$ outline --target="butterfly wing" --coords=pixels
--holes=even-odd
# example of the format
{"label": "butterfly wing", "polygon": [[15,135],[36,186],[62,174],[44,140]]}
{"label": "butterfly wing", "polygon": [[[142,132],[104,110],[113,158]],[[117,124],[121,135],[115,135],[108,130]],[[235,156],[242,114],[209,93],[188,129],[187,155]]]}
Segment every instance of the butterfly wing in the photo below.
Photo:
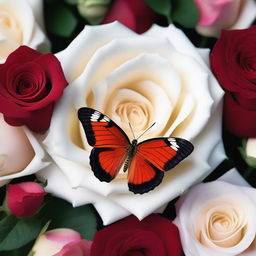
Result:
{"label": "butterfly wing", "polygon": [[116,175],[120,169],[124,162],[127,156],[127,148],[130,144],[129,140],[127,136],[120,127],[111,120],[106,116],[100,112],[94,109],[88,108],[80,108],[78,111],[78,117],[82,124],[86,135],[87,140],[90,146],[94,147],[93,148],[90,155],[90,163],[92,170],[97,178],[102,181],[110,182]]}
{"label": "butterfly wing", "polygon": [[193,145],[188,141],[184,139],[171,137],[169,138],[159,138],[147,140],[142,142],[137,145],[137,150],[135,155],[131,163],[129,171],[128,182],[129,190],[133,192],[142,194],[151,190],[161,183],[164,174],[163,172],[169,170],[177,165],[181,161],[189,155],[193,150]]}

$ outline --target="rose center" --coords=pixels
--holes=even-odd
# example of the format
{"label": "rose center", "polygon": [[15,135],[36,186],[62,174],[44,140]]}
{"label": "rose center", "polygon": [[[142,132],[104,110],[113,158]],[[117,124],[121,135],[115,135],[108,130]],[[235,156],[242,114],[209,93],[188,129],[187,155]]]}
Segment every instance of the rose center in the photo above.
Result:
{"label": "rose center", "polygon": [[19,102],[20,105],[26,105],[26,103],[39,101],[45,97],[50,91],[51,87],[47,80],[46,74],[40,65],[35,62],[28,63],[19,65],[13,65],[7,72],[7,79],[6,88],[10,95],[15,98],[16,102]]}
{"label": "rose center", "polygon": [[16,21],[9,15],[9,13],[3,10],[0,10],[0,27],[5,28],[14,28],[18,26]]}
{"label": "rose center", "polygon": [[255,72],[256,70],[256,55],[254,53],[248,52],[250,53],[244,53],[243,51],[243,54],[238,54],[237,59],[239,66],[244,70],[250,72]]}
{"label": "rose center", "polygon": [[126,253],[122,256],[142,256],[146,255],[143,249],[139,249],[141,250],[130,250]]}
{"label": "rose center", "polygon": [[120,118],[121,122],[126,124],[130,123],[134,131],[134,132],[138,132],[143,131],[146,127],[147,129],[148,123],[149,115],[147,107],[144,103],[138,102],[120,102],[118,106],[116,108],[116,113]]}
{"label": "rose center", "polygon": [[[227,207],[227,205],[216,206],[218,207],[210,208],[207,212],[205,220],[205,226],[202,231],[200,238],[201,243],[207,246],[212,246],[208,243],[212,243],[218,246],[223,247],[230,247],[234,246],[242,240],[244,233],[244,216],[242,212],[238,212],[236,209],[231,206]],[[204,215],[205,217],[205,212]]]}
{"label": "rose center", "polygon": [[23,80],[24,81],[20,81],[18,84],[17,89],[17,93],[20,94],[20,95],[29,93],[29,92],[32,88],[30,87],[33,87],[29,81]]}

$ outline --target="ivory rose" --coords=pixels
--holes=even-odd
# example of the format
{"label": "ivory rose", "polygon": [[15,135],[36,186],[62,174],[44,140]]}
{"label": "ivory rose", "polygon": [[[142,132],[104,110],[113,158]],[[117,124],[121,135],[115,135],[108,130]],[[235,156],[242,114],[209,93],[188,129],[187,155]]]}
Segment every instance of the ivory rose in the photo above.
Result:
{"label": "ivory rose", "polygon": [[219,37],[220,33],[222,29],[241,29],[249,27],[252,23],[256,16],[256,4],[254,0],[218,0],[220,1],[212,0],[194,0],[198,7],[200,12],[200,17],[196,29],[199,33],[206,36]]}
{"label": "ivory rose", "polygon": [[49,51],[49,43],[42,29],[37,22],[40,22],[42,26],[42,0],[33,1],[33,6],[32,4],[32,0],[18,0],[20,1],[12,0],[0,0],[0,35],[1,39],[0,44],[0,63],[3,63],[8,55],[21,45],[26,45],[43,52]]}
{"label": "ivory rose", "polygon": [[[57,54],[64,70],[65,75],[70,84],[55,108],[48,134],[43,143],[56,164],[49,169],[39,173],[40,177],[48,180],[47,190],[54,194],[67,199],[75,206],[92,202],[106,224],[134,213],[140,220],[153,212],[160,212],[170,200],[179,195],[192,184],[201,180],[211,172],[222,160],[224,156],[221,138],[221,101],[223,92],[197,50],[180,30],[172,25],[167,28],[156,26],[152,27],[146,34],[138,35],[117,22],[109,24],[93,27],[87,26],[74,40],[67,49]],[[92,107],[106,114],[126,132],[130,139],[133,138],[128,123],[132,125],[136,138],[153,122],[157,122],[140,140],[163,136],[174,136],[184,138],[191,141],[195,147],[193,153],[185,160],[170,171],[165,173],[162,183],[151,192],[140,195],[135,195],[128,191],[126,174],[121,172],[111,183],[101,182],[94,176],[89,164],[89,157],[91,149],[87,143],[83,129],[79,123],[77,116],[77,109],[86,106]]]}
{"label": "ivory rose", "polygon": [[177,213],[177,217],[174,222],[179,228],[183,249],[186,256],[226,256],[230,255],[234,256],[239,254],[245,255],[252,250],[252,244],[256,236],[256,221],[255,217],[256,211],[256,190],[243,181],[239,182],[237,178],[241,180],[244,179],[234,170],[232,170],[233,174],[228,174],[230,177],[225,179],[198,185],[189,190],[186,195],[182,196],[177,203],[176,207]]}
{"label": "ivory rose", "polygon": [[43,161],[45,154],[43,150],[31,132],[27,129],[23,127],[14,127],[9,125],[5,122],[2,114],[0,113],[0,172],[0,178],[1,186],[9,180],[18,177],[29,175],[45,167],[45,166],[49,164],[45,161]]}

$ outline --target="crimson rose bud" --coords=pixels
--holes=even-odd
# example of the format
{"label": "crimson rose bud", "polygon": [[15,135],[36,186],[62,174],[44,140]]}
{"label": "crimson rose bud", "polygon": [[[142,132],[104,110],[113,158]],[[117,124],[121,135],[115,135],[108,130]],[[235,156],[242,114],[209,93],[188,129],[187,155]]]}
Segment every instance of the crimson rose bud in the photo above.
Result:
{"label": "crimson rose bud", "polygon": [[32,215],[37,212],[41,206],[42,203],[46,194],[46,193],[43,187],[37,183],[33,182],[22,182],[24,183],[13,184],[15,185],[10,185],[7,187],[6,200],[7,207],[12,214],[18,217],[27,217]]}
{"label": "crimson rose bud", "polygon": [[140,221],[134,216],[130,216],[104,228],[96,233],[93,242],[91,249],[91,256],[126,256],[130,255],[159,256],[178,256],[182,255],[182,248],[177,227],[170,221],[156,214],[152,214],[141,221]]}
{"label": "crimson rose bud", "polygon": [[5,63],[0,65],[0,112],[3,113],[5,121],[10,125],[15,126],[25,125],[35,132],[43,132],[47,130],[49,126],[55,101],[60,98],[67,83],[59,61],[53,54],[43,54],[26,46],[21,46],[9,55]]}
{"label": "crimson rose bud", "polygon": [[256,25],[248,29],[238,30],[231,30],[223,31],[211,54],[211,67],[218,81],[225,91],[224,102],[224,108],[223,112],[224,116],[224,124],[227,130],[236,135],[242,137],[256,137],[256,54],[255,56],[256,48]]}
{"label": "crimson rose bud", "polygon": [[109,12],[104,19],[102,23],[104,23],[103,24],[112,22],[116,20],[120,22],[131,29],[132,30],[138,33],[142,33],[149,29],[153,23],[156,23],[159,18],[159,15],[158,15],[152,10],[148,7],[144,1],[145,0],[115,0],[113,3]]}

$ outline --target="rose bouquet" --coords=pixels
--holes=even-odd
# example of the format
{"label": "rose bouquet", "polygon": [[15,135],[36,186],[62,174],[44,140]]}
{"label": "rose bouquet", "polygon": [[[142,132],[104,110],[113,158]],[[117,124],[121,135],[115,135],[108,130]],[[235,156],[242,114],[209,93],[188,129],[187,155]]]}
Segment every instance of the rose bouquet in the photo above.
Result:
{"label": "rose bouquet", "polygon": [[256,17],[256,2],[252,0],[229,0],[217,1],[189,0],[185,1],[165,0],[158,1],[148,0],[48,0],[42,1],[22,0],[16,1],[0,0],[0,33],[2,37],[0,44],[1,59],[0,74],[0,255],[57,256],[107,255],[200,256],[256,255],[256,141],[256,122],[255,99],[256,65],[255,52],[256,28],[253,24]]}

